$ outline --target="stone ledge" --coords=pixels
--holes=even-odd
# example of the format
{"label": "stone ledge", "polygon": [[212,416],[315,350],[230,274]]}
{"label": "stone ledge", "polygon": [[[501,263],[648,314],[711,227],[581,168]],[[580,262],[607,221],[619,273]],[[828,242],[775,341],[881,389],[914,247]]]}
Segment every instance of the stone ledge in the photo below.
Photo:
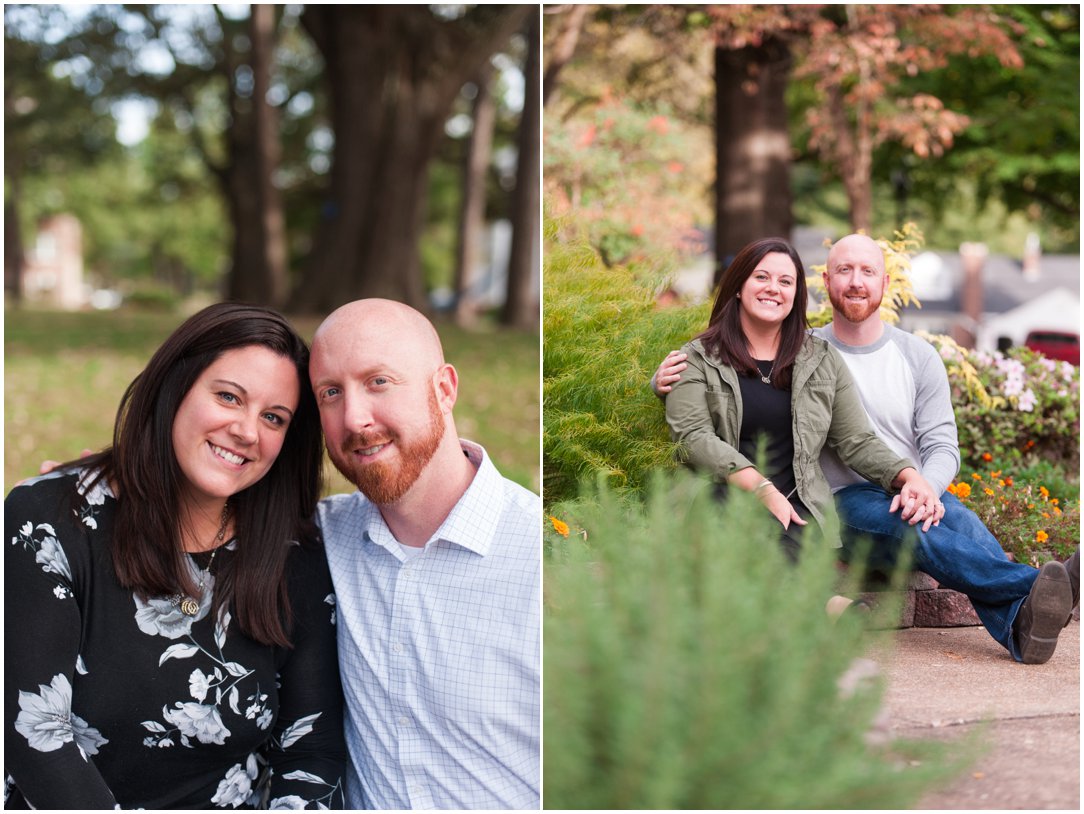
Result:
{"label": "stone ledge", "polygon": [[900,602],[900,617],[896,626],[901,629],[915,627],[955,627],[976,626],[981,624],[967,596],[954,590],[942,587],[930,576],[922,572],[913,572],[909,580],[907,590],[898,592],[873,590],[861,593],[857,598],[875,607],[889,600]]}

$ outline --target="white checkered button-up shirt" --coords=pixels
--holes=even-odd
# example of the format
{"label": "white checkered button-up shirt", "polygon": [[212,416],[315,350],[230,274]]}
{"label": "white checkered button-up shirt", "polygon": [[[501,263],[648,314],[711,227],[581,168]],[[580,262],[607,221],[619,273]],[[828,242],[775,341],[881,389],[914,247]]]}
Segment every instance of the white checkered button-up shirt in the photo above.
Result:
{"label": "white checkered button-up shirt", "polygon": [[407,558],[376,507],[359,493],[334,496],[321,501],[318,512],[337,597],[339,661],[347,705],[346,733],[350,754],[346,791],[348,808],[389,809],[520,809],[540,806],[540,634],[541,504],[538,496],[502,477],[479,445],[461,441],[477,471],[471,485],[419,556]]}

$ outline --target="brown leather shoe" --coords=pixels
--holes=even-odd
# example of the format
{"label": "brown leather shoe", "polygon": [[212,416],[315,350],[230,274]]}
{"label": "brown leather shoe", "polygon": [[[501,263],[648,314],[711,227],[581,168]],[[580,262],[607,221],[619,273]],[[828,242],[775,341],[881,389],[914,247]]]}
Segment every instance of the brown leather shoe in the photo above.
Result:
{"label": "brown leather shoe", "polygon": [[1049,660],[1055,651],[1058,636],[1073,608],[1073,599],[1069,575],[1063,563],[1052,561],[1043,565],[1014,622],[1014,633],[1022,662],[1026,664],[1042,664]]}

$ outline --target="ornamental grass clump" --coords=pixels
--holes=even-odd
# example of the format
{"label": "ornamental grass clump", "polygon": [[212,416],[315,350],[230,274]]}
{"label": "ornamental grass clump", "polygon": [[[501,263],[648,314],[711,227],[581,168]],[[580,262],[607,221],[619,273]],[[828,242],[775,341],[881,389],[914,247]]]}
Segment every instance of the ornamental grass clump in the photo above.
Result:
{"label": "ornamental grass clump", "polygon": [[588,809],[905,808],[933,783],[962,769],[959,745],[917,744],[870,737],[882,690],[876,678],[841,690],[841,678],[864,650],[861,615],[829,622],[824,603],[838,589],[834,550],[824,545],[811,525],[801,564],[789,567],[777,543],[778,525],[749,494],[737,492],[721,507],[707,484],[683,471],[651,477],[642,497],[601,484],[586,497],[552,506],[546,526],[544,644],[544,803],[547,808]]}
{"label": "ornamental grass clump", "polygon": [[678,348],[707,325],[708,305],[667,309],[658,306],[654,295],[663,277],[661,269],[657,280],[623,267],[607,268],[593,249],[584,242],[556,242],[556,225],[548,222],[544,296],[543,399],[545,404],[543,434],[543,494],[546,504],[576,496],[580,481],[602,475],[617,489],[639,490],[648,470],[674,467],[673,445],[669,443],[663,405],[650,391],[649,379],[667,351]]}

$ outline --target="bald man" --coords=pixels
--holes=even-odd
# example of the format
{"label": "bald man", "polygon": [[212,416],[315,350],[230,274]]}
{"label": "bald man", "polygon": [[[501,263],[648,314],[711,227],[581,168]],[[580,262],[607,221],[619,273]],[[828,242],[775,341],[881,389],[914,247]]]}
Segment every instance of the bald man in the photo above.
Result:
{"label": "bald man", "polygon": [[[1058,636],[1079,599],[1079,552],[1065,565],[1050,562],[1041,569],[1009,561],[1000,545],[977,516],[946,489],[958,472],[960,460],[955,420],[945,366],[931,344],[881,321],[879,309],[889,280],[882,250],[870,237],[856,234],[843,237],[831,247],[824,276],[834,321],[813,331],[839,351],[850,369],[875,432],[898,454],[921,463],[920,472],[941,496],[932,519],[937,525],[909,523],[897,510],[898,500],[848,468],[827,448],[819,461],[833,491],[843,537],[843,556],[853,555],[861,540],[872,541],[871,565],[883,568],[892,567],[903,548],[913,544],[914,564],[942,584],[967,595],[988,632],[1019,662],[1034,664],[1047,662],[1055,651]],[[683,354],[671,351],[651,381],[656,394],[664,397],[685,367]]]}
{"label": "bald man", "polygon": [[323,500],[317,510],[336,591],[340,671],[347,702],[346,734],[351,757],[345,792],[348,809],[520,809],[540,806],[540,595],[541,507],[538,496],[501,476],[480,446],[458,437],[453,415],[459,383],[456,369],[445,361],[437,331],[423,315],[399,302],[368,298],[335,310],[316,331],[309,371],[330,459],[360,491]]}

